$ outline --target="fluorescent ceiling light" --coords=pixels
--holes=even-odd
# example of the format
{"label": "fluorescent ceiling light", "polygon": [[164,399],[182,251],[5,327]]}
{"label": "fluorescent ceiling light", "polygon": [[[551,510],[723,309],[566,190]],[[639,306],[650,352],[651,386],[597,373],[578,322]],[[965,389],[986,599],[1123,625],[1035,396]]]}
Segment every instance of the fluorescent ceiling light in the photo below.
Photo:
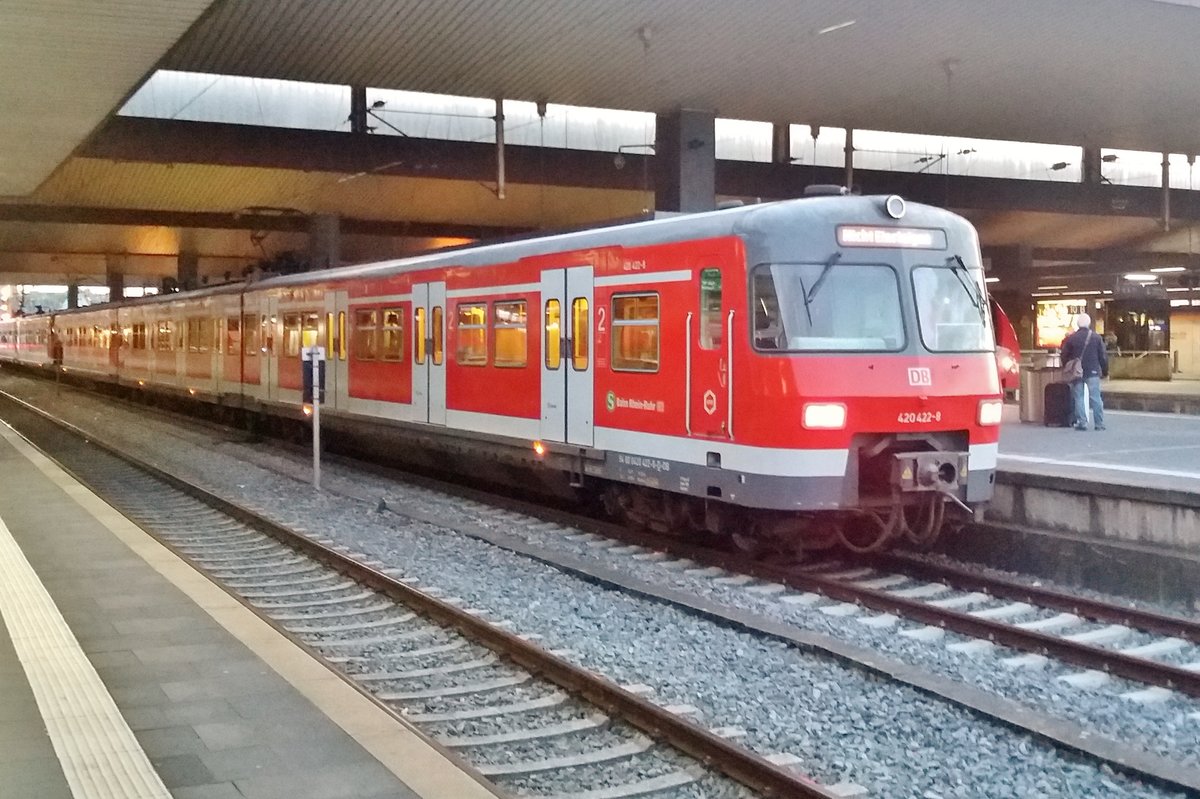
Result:
{"label": "fluorescent ceiling light", "polygon": [[1046,291],[1053,290],[1057,290],[1066,289],[1069,287],[1066,285],[1046,285],[1044,286],[1037,286],[1038,290]]}
{"label": "fluorescent ceiling light", "polygon": [[844,29],[856,24],[856,20],[851,20],[832,25],[819,29],[815,32],[818,36]]}
{"label": "fluorescent ceiling light", "polygon": [[1152,274],[1144,273],[1128,273],[1123,276],[1125,280],[1136,282],[1153,282],[1158,279]]}
{"label": "fluorescent ceiling light", "polygon": [[1173,266],[1169,267],[1150,268],[1150,272],[1155,274],[1162,273],[1173,273],[1186,271],[1186,268],[1182,266]]}
{"label": "fluorescent ceiling light", "polygon": [[1000,279],[997,277],[988,277],[984,279],[986,283],[998,283]]}

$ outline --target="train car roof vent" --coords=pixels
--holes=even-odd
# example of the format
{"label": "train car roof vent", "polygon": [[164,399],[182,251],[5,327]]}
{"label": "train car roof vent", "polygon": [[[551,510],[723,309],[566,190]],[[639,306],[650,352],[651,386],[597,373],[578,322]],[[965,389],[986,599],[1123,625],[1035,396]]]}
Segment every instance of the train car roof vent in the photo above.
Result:
{"label": "train car roof vent", "polygon": [[804,196],[833,196],[848,195],[850,192],[848,187],[836,184],[813,184],[805,187]]}

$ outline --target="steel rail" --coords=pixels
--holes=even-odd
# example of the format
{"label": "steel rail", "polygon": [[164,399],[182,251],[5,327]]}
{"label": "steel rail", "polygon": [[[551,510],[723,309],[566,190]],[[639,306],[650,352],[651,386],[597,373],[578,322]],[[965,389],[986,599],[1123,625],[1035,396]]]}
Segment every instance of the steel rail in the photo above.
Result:
{"label": "steel rail", "polygon": [[1088,597],[1083,597],[990,575],[981,575],[958,567],[930,562],[905,553],[890,553],[876,558],[871,562],[881,569],[889,569],[922,579],[941,582],[961,590],[985,592],[995,597],[1029,602],[1042,607],[1072,613],[1091,620],[1128,626],[1146,632],[1180,638],[1200,645],[1200,621],[1138,608],[1116,605]]}
{"label": "steel rail", "polygon": [[784,799],[835,799],[836,795],[811,779],[779,765],[625,689],[608,679],[548,652],[453,605],[437,599],[296,532],[102,440],[72,424],[2,390],[0,395],[77,437],[203,503],[377,591],[463,633],[488,648],[501,653],[514,662],[630,723],[650,736],[688,754],[762,795]]}

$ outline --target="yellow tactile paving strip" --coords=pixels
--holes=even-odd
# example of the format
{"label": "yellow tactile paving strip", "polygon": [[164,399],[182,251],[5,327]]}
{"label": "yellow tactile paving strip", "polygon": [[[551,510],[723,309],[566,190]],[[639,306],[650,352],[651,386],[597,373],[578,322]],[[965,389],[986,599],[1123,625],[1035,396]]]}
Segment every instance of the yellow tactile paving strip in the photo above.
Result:
{"label": "yellow tactile paving strip", "polygon": [[[411,728],[389,715],[187,564],[74,479],[8,427],[0,424],[0,436],[115,536],[186,595],[293,686],[407,786],[425,799],[493,799],[498,795],[457,766]],[[160,793],[75,793],[79,796],[120,796],[132,799],[170,797],[159,781]],[[31,576],[35,586],[45,592],[6,528],[4,534]],[[8,586],[9,552],[0,549],[0,574]],[[80,650],[79,655],[107,698],[107,691]],[[109,728],[90,728],[90,738],[103,738]],[[59,658],[58,648],[42,658],[51,664]],[[61,624],[66,627],[48,595],[44,595]],[[63,750],[55,740],[55,747],[61,758]],[[138,744],[125,727],[134,748]],[[3,606],[6,620],[8,616],[7,604]]]}
{"label": "yellow tactile paving strip", "polygon": [[0,612],[32,691],[73,796],[82,799],[170,799],[170,795],[124,719],[111,696],[4,521],[0,517]]}

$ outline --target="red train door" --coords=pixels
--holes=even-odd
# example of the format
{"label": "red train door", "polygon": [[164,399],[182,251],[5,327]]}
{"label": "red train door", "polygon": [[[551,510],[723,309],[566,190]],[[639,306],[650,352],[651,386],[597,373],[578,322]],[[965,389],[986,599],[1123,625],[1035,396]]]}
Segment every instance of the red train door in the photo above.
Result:
{"label": "red train door", "polygon": [[[594,382],[592,340],[593,266],[579,266],[542,271],[541,278],[543,348],[540,437],[544,440],[589,446],[593,444]],[[603,317],[598,313],[596,325],[604,324]]]}
{"label": "red train door", "polygon": [[697,311],[688,314],[688,342],[687,378],[689,389],[689,404],[686,422],[688,435],[718,438],[731,437],[732,432],[729,428],[729,406],[731,379],[731,353],[727,301],[723,290],[721,269],[714,267],[703,267],[699,270]]}
{"label": "red train door", "polygon": [[446,285],[443,281],[417,284],[413,285],[414,343],[414,366],[412,376],[413,420],[446,425],[445,307],[446,303]]}

